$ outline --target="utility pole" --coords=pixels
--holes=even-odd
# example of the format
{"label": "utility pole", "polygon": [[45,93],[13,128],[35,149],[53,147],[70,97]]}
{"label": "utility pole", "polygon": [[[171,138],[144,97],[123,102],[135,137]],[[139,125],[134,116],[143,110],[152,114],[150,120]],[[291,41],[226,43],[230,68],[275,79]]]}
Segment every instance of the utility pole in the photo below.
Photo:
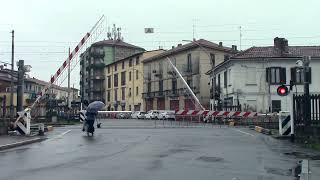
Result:
{"label": "utility pole", "polygon": [[23,109],[23,102],[24,86],[24,75],[25,71],[24,66],[24,60],[19,60],[18,65],[18,75],[17,92],[17,106],[16,108],[17,112],[22,111]]}
{"label": "utility pole", "polygon": [[12,121],[14,116],[13,98],[14,90],[14,76],[13,78],[14,74],[14,30],[11,31],[12,35],[12,46],[11,63],[11,80],[10,97],[10,121]]}
{"label": "utility pole", "polygon": [[240,47],[240,52],[242,49],[242,28],[243,27],[239,26],[239,30],[240,34],[239,33]]}
{"label": "utility pole", "polygon": [[309,66],[311,58],[310,56],[303,56],[303,66],[304,84],[304,117],[305,125],[306,127],[310,126],[311,122],[311,109],[310,98],[309,85],[310,81],[309,76],[310,67]]}

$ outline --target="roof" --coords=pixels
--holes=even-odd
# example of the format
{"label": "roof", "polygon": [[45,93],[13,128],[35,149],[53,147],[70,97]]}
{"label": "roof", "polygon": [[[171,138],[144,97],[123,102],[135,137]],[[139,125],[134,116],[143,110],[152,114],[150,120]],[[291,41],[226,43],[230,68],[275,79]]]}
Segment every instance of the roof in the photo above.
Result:
{"label": "roof", "polygon": [[[37,79],[33,77],[34,78],[26,78],[25,81],[37,83],[36,84],[44,85],[43,86],[49,85],[49,82],[48,82],[41,80]],[[68,91],[68,88],[64,87],[63,87],[56,85],[53,84],[52,86],[53,88],[65,91]]]}
{"label": "roof", "polygon": [[199,45],[203,47],[208,48],[219,50],[221,51],[232,52],[232,48],[221,46],[220,46],[217,44],[203,39],[199,39],[199,40],[188,43],[166,51],[160,54],[147,59],[144,62],[150,61],[164,57],[171,55],[187,50],[194,48],[199,47]]}
{"label": "roof", "polygon": [[264,47],[252,47],[235,55],[230,58],[233,59],[241,59],[262,58],[280,58],[278,57],[286,58],[290,58],[306,56],[319,57],[320,57],[320,46],[288,46],[288,53],[281,53],[281,51],[273,46],[268,46]]}
{"label": "roof", "polygon": [[118,46],[130,48],[135,49],[139,49],[144,50],[143,48],[130,44],[120,40],[104,40],[102,41],[97,42],[91,45],[94,46]]}
{"label": "roof", "polygon": [[146,53],[158,51],[165,51],[162,49],[159,49],[155,50],[145,51],[139,52],[134,54],[119,60],[108,64],[107,63],[106,67],[112,65],[123,61],[129,59],[143,54]]}

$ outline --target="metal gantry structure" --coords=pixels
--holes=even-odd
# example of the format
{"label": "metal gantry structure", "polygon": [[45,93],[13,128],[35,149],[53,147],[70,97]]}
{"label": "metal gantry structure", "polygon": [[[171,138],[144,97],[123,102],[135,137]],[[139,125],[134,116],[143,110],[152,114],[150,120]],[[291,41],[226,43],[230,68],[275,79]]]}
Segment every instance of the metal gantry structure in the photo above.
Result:
{"label": "metal gantry structure", "polygon": [[[78,55],[85,51],[87,49],[82,47],[87,47],[87,45],[90,45],[98,39],[100,35],[104,32],[106,28],[105,17],[103,14],[100,18],[91,29],[90,31],[85,34],[85,35],[77,45],[58,69],[55,73],[50,79],[49,84],[44,87],[34,102],[31,106],[18,113],[18,117],[15,122],[15,125],[19,127],[23,132],[23,133],[27,135],[30,134],[30,126],[31,116],[30,114],[32,109],[34,109],[35,105],[39,102],[44,95],[49,92],[50,87],[54,84],[60,85],[65,81],[68,76],[68,71],[66,71],[70,66],[70,71],[71,71],[75,68],[79,61]],[[24,124],[20,122],[21,120],[25,122]]]}

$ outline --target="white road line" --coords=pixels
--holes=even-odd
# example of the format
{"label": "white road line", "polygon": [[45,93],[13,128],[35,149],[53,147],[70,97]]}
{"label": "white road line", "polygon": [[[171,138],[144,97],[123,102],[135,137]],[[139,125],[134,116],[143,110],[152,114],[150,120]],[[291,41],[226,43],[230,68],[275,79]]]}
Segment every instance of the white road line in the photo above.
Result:
{"label": "white road line", "polygon": [[234,130],[244,134],[251,136],[255,136],[253,134],[249,133],[236,129]]}
{"label": "white road line", "polygon": [[49,141],[50,141],[62,138],[62,136],[63,136],[72,131],[73,130],[68,130],[64,132],[48,140]]}

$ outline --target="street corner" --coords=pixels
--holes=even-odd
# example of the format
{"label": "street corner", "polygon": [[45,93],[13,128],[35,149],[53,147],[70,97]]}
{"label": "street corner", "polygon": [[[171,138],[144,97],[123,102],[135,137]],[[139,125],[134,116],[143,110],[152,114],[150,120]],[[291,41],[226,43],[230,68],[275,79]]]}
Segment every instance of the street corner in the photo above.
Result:
{"label": "street corner", "polygon": [[26,145],[34,143],[41,142],[47,139],[47,137],[45,136],[34,136],[30,137],[22,136],[1,136],[0,139],[0,151],[9,149]]}

